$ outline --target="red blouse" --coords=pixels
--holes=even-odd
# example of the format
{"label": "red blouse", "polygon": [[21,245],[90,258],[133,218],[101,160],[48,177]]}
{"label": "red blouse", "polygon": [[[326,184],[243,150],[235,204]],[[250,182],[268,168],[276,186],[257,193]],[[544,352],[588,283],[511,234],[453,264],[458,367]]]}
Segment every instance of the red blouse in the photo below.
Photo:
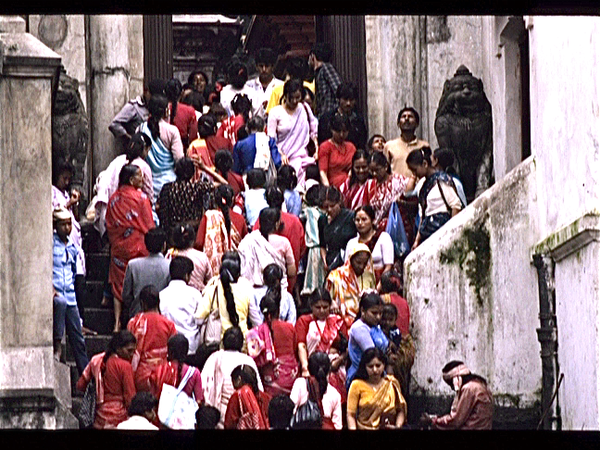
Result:
{"label": "red blouse", "polygon": [[345,182],[352,167],[352,159],[356,151],[355,146],[349,141],[345,141],[341,147],[334,143],[328,139],[319,145],[318,156],[318,160],[319,170],[325,172],[327,176],[330,185],[339,187]]}

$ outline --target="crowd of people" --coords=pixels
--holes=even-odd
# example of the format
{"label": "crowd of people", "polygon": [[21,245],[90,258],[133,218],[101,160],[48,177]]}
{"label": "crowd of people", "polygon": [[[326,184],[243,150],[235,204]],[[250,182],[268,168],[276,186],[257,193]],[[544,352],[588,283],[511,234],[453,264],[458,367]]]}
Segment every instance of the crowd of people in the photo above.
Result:
{"label": "crowd of people", "polygon": [[[415,346],[410,333],[410,308],[403,296],[402,264],[406,256],[465,206],[460,180],[452,171],[452,150],[433,149],[416,135],[420,114],[412,107],[403,107],[398,114],[400,137],[388,141],[379,133],[368,138],[366,122],[356,108],[358,90],[352,82],[343,81],[331,63],[331,48],[320,42],[313,47],[308,60],[289,58],[284,81],[272,75],[278,56],[272,49],[261,49],[255,57],[258,76],[248,80],[248,67],[237,61],[230,65],[226,84],[211,91],[206,73],[194,70],[184,86],[176,79],[150,81],[142,96],[124,106],[109,128],[124,145],[124,151],[100,174],[86,216],[111,251],[103,304],[114,309],[114,334],[106,350],[88,360],[83,335],[95,332],[83,326],[76,303],[86,271],[78,213],[79,191],[69,189],[74,167],[62,161],[55,166],[53,187],[54,227],[54,343],[58,359],[65,328],[81,375],[76,387],[83,392],[94,379],[97,400],[93,428],[144,429],[170,428],[173,416],[192,415],[196,428],[253,429],[391,429],[407,427],[408,401]],[[443,369],[444,378],[457,394],[450,414],[440,417],[423,414],[420,424],[437,428],[491,428],[492,398],[484,378],[470,373],[465,364],[455,360]],[[177,409],[169,387],[194,400],[192,407]],[[314,70],[314,80],[308,80],[308,65]]]}

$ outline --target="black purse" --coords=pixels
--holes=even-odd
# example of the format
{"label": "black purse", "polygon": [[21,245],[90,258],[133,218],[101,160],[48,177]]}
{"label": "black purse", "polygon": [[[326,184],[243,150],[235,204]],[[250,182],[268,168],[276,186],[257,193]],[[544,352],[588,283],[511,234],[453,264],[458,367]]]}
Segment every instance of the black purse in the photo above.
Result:
{"label": "black purse", "polygon": [[95,418],[96,408],[96,383],[95,378],[92,377],[86,388],[80,408],[77,415],[77,420],[78,418],[80,424],[80,428],[88,428],[92,426],[94,422]]}
{"label": "black purse", "polygon": [[311,387],[311,383],[306,379],[309,395],[307,401],[303,404],[299,406],[296,412],[292,417],[290,425],[292,429],[322,429],[323,419],[322,414],[319,406],[315,398],[314,392]]}

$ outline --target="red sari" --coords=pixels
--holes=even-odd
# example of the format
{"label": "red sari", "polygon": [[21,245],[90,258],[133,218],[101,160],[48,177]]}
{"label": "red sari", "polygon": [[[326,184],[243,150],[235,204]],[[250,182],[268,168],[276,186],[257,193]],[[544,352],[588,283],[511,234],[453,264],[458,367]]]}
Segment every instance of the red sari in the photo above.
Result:
{"label": "red sari", "polygon": [[104,351],[92,357],[90,362],[77,382],[76,389],[83,392],[93,376],[96,382],[96,414],[93,426],[96,429],[104,429],[115,428],[120,423],[128,418],[127,409],[136,393],[131,364],[115,354],[110,356],[107,362],[103,365]]}
{"label": "red sari", "polygon": [[368,205],[374,193],[375,184],[367,180],[362,185],[357,182],[350,186],[351,176],[339,187],[344,199],[344,204],[347,209],[354,211],[357,207]]}
{"label": "red sari", "polygon": [[126,268],[129,261],[134,258],[147,256],[148,252],[144,242],[144,236],[149,230],[155,228],[150,200],[145,193],[131,185],[122,185],[110,198],[106,214],[106,227],[111,248],[111,256],[109,272],[109,281],[115,299],[122,303],[122,291]]}
{"label": "red sari", "polygon": [[229,401],[225,415],[224,424],[224,429],[256,429],[265,430],[269,429],[268,414],[268,403],[271,397],[266,394],[259,392],[260,401],[254,393],[249,385],[244,385],[233,393]]}
{"label": "red sari", "polygon": [[370,203],[376,213],[376,220],[378,231],[385,231],[387,224],[389,213],[392,203],[398,200],[405,193],[408,182],[408,178],[402,175],[391,173],[384,183],[379,183],[374,179],[367,181],[375,186],[373,188],[373,194],[370,199]]}
{"label": "red sari", "polygon": [[127,329],[135,336],[137,341],[135,354],[132,363],[136,388],[139,391],[150,391],[149,379],[156,368],[167,361],[167,342],[169,338],[177,333],[174,323],[157,312],[142,312],[133,317],[127,325]]}

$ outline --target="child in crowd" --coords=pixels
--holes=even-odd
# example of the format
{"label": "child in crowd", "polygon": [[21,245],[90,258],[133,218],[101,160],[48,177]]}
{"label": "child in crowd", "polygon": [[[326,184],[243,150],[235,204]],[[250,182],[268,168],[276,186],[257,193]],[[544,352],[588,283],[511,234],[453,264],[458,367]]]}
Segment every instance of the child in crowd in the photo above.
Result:
{"label": "child in crowd", "polygon": [[297,179],[296,172],[293,166],[289,165],[283,165],[278,169],[277,180],[277,185],[284,193],[285,205],[288,212],[296,216],[300,215],[302,208],[302,198],[299,192],[295,189],[297,186]]}
{"label": "child in crowd", "polygon": [[269,403],[268,410],[268,414],[270,429],[276,429],[281,430],[290,428],[290,423],[295,409],[295,405],[288,395],[280,394],[273,397]]}
{"label": "child in crowd", "polygon": [[375,151],[383,152],[383,149],[386,143],[386,140],[384,136],[379,134],[373,134],[367,143],[367,150],[370,154],[371,153]]}
{"label": "child in crowd", "polygon": [[310,188],[316,185],[321,185],[321,181],[320,172],[317,164],[307,166],[305,173],[305,180],[303,186],[298,186],[297,188],[303,197],[303,199]]}
{"label": "child in crowd", "polygon": [[303,223],[305,231],[305,242],[307,250],[305,263],[299,271],[304,272],[304,281],[301,295],[307,295],[311,293],[316,289],[322,286],[325,279],[325,271],[323,258],[321,254],[318,222],[323,213],[320,208],[320,202],[322,186],[317,184],[308,189],[304,199],[304,206],[300,218]]}
{"label": "child in crowd", "polygon": [[202,404],[196,412],[196,429],[215,429],[220,419],[220,411],[216,408],[207,404]]}
{"label": "child in crowd", "polygon": [[116,428],[119,430],[156,430],[160,429],[154,424],[157,422],[157,414],[158,400],[154,395],[148,392],[138,392],[132,400],[128,410],[128,419],[118,424]]}
{"label": "child in crowd", "polygon": [[248,227],[251,229],[257,220],[262,209],[269,207],[265,197],[265,192],[266,176],[265,171],[258,169],[252,169],[247,172],[246,181],[249,188],[244,192],[245,200],[245,207],[246,219],[248,223]]}
{"label": "child in crowd", "polygon": [[328,355],[331,362],[331,371],[328,377],[328,382],[337,389],[341,396],[341,400],[342,404],[345,404],[347,399],[347,392],[345,387],[346,377],[346,371],[347,349],[348,341],[340,332],[337,337],[333,342],[328,352]]}

